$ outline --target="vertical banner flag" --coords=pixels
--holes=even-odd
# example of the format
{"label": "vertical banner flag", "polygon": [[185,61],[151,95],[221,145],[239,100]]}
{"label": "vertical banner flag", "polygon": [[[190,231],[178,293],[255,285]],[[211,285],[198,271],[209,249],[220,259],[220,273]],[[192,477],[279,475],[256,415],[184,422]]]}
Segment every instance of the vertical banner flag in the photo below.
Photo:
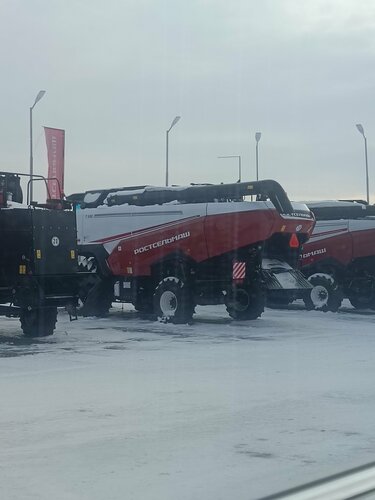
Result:
{"label": "vertical banner flag", "polygon": [[53,128],[44,127],[46,140],[48,160],[48,187],[50,199],[62,199],[64,194],[64,159],[65,137],[65,130]]}

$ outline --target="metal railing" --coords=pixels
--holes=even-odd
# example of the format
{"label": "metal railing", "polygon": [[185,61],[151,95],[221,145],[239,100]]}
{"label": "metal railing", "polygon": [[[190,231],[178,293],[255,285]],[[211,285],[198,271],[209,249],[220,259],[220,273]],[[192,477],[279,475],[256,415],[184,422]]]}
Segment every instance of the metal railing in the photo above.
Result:
{"label": "metal railing", "polygon": [[358,498],[370,498],[369,493],[375,493],[375,461],[368,464],[339,473],[310,483],[259,499],[260,500],[344,500]]}

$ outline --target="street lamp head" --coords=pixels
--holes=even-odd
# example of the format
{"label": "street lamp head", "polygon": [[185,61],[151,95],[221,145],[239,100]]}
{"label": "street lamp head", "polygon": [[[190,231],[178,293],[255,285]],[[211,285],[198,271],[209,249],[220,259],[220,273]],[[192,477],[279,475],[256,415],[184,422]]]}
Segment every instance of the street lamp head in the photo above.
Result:
{"label": "street lamp head", "polygon": [[40,101],[45,94],[47,92],[44,90],[40,90],[37,95],[34,102],[33,107]]}
{"label": "street lamp head", "polygon": [[261,137],[261,132],[256,132],[255,135],[256,142],[258,143]]}
{"label": "street lamp head", "polygon": [[360,133],[364,136],[364,129],[362,125],[363,124],[356,124],[356,127]]}
{"label": "street lamp head", "polygon": [[219,156],[216,158],[236,158],[240,159],[242,157],[239,155],[230,155],[228,156]]}
{"label": "street lamp head", "polygon": [[176,116],[173,120],[169,128],[166,132],[166,186],[168,186],[169,177],[168,160],[168,147],[169,133],[170,131],[173,127],[180,119],[181,118],[180,116]]}
{"label": "street lamp head", "polygon": [[181,116],[176,116],[173,120],[169,129],[170,130],[172,129],[174,125],[176,125],[179,120],[180,120]]}

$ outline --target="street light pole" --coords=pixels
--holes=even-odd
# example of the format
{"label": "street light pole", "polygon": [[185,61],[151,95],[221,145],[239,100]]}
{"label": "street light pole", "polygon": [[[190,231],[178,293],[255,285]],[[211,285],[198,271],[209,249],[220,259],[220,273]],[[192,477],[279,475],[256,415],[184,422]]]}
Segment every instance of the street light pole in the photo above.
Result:
{"label": "street light pole", "polygon": [[363,126],[360,124],[356,124],[356,126],[358,130],[363,137],[364,138],[365,154],[365,158],[366,178],[366,198],[368,205],[369,203],[369,182],[368,167],[368,163],[367,144],[367,139],[365,135]]}
{"label": "street light pole", "polygon": [[29,171],[30,177],[30,204],[33,200],[33,130],[32,115],[33,109],[38,102],[42,99],[46,92],[45,90],[40,90],[37,95],[35,99],[34,103],[30,108],[30,168],[30,173]]}
{"label": "street light pole", "polygon": [[169,180],[169,133],[170,131],[174,126],[179,121],[181,117],[180,116],[176,116],[173,120],[169,128],[166,132],[166,186],[168,186]]}
{"label": "street light pole", "polygon": [[238,158],[238,163],[239,177],[238,182],[241,182],[241,156],[239,155],[231,155],[227,156],[218,156],[218,158]]}
{"label": "street light pole", "polygon": [[258,146],[261,136],[261,132],[256,132],[255,136],[256,142],[256,179],[258,182],[259,178],[259,169],[258,158],[259,160],[258,151]]}

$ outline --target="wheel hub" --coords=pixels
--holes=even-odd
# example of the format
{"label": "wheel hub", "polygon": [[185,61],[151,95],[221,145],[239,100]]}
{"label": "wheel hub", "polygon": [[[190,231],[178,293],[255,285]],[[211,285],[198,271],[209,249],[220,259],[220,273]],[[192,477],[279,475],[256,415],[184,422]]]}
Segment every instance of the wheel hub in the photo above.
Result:
{"label": "wheel hub", "polygon": [[162,312],[165,316],[172,316],[175,314],[177,307],[178,303],[176,295],[171,291],[164,291],[160,298],[160,308]]}
{"label": "wheel hub", "polygon": [[234,294],[233,298],[231,302],[231,305],[236,311],[241,312],[246,310],[249,306],[250,301],[249,294],[244,290],[237,290]]}
{"label": "wheel hub", "polygon": [[325,287],[321,285],[317,285],[312,289],[310,297],[311,297],[312,302],[315,307],[321,307],[327,305],[329,297],[329,295],[328,291]]}

